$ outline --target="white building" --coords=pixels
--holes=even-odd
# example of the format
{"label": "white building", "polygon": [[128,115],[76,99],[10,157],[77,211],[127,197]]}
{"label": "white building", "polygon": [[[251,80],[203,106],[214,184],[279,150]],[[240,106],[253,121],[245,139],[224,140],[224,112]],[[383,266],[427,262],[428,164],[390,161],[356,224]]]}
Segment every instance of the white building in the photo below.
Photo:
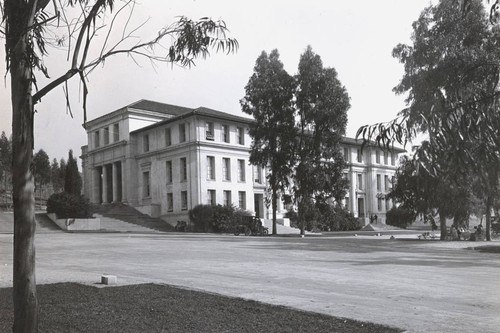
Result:
{"label": "white building", "polygon": [[[265,206],[266,184],[265,170],[249,164],[249,157],[251,141],[248,130],[251,119],[201,107],[194,109],[142,100],[85,123],[89,144],[82,147],[84,186],[84,195],[94,203],[124,202],[153,217],[160,217],[173,225],[179,220],[188,220],[187,211],[199,204],[212,204],[233,205],[252,212],[259,217],[270,218],[273,213]],[[345,138],[342,145],[345,156],[348,156],[349,168],[346,173],[350,180],[351,187],[346,200],[347,207],[357,216],[364,218],[366,224],[370,215],[377,214],[380,222],[385,219],[385,213],[390,207],[390,202],[385,201],[383,197],[390,187],[390,182],[396,168],[397,153],[389,154],[373,147],[367,147],[360,154],[360,143],[353,139]],[[281,217],[284,212],[284,206],[280,202],[278,209]]]}

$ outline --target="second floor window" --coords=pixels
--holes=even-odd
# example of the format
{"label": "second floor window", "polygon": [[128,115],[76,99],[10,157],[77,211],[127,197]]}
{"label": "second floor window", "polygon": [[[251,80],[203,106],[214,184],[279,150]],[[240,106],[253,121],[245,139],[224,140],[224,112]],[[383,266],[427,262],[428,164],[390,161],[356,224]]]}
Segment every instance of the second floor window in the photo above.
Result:
{"label": "second floor window", "polygon": [[105,127],[107,128],[104,128],[104,143],[105,145],[109,144],[109,137],[110,133],[109,131],[109,127]]}
{"label": "second floor window", "polygon": [[388,163],[388,155],[389,155],[387,151],[385,151],[384,154],[384,164],[387,165]]}
{"label": "second floor window", "polygon": [[390,180],[389,182],[389,177],[390,176],[386,175],[384,176],[385,190],[385,191],[389,191],[391,187]]}
{"label": "second floor window", "polygon": [[376,153],[376,163],[379,164],[380,164],[380,151],[377,150]]}
{"label": "second floor window", "polygon": [[254,182],[258,184],[262,184],[262,170],[261,166],[254,166]]}
{"label": "second floor window", "polygon": [[172,129],[169,128],[165,129],[165,142],[166,146],[170,146],[172,145],[171,130]]}
{"label": "second floor window", "polygon": [[244,128],[242,127],[238,127],[237,130],[237,140],[238,144],[243,145],[245,144],[244,139]]}
{"label": "second floor window", "polygon": [[346,147],[343,149],[344,153],[344,160],[347,162],[349,162],[349,148]]}
{"label": "second floor window", "polygon": [[221,141],[227,143],[231,142],[230,141],[229,126],[227,125],[222,125]]}
{"label": "second floor window", "polygon": [[186,127],[185,123],[181,123],[183,124],[179,124],[179,142],[181,143],[186,141]]}
{"label": "second floor window", "polygon": [[180,180],[182,181],[186,181],[187,179],[187,162],[186,158],[180,158]]}
{"label": "second floor window", "polygon": [[363,156],[362,151],[361,149],[357,149],[357,161],[358,163],[362,163],[363,161]]}
{"label": "second floor window", "polygon": [[377,191],[379,191],[380,193],[381,189],[381,175],[377,174],[376,177],[377,187]]}
{"label": "second floor window", "polygon": [[206,122],[206,140],[214,141],[214,124],[211,122]]}
{"label": "second floor window", "polygon": [[243,160],[238,160],[238,177],[240,182],[245,182],[246,178],[245,171],[245,161]]}
{"label": "second floor window", "polygon": [[394,166],[395,166],[397,157],[398,156],[394,153],[392,153],[391,160],[391,165]]}
{"label": "second floor window", "polygon": [[213,156],[207,156],[207,179],[211,180],[215,180],[215,157]]}
{"label": "second floor window", "polygon": [[230,163],[230,159],[228,158],[223,158],[223,165],[222,170],[223,176],[223,180],[228,181],[232,180],[231,179],[231,174],[230,170],[231,168]]}
{"label": "second floor window", "polygon": [[113,125],[113,142],[118,142],[119,140],[119,124],[117,123]]}
{"label": "second floor window", "polygon": [[363,190],[363,175],[361,174],[357,174],[357,189],[359,190]]}
{"label": "second floor window", "polygon": [[94,147],[96,148],[100,147],[100,133],[99,131],[95,131],[94,134],[94,144],[95,142]]}

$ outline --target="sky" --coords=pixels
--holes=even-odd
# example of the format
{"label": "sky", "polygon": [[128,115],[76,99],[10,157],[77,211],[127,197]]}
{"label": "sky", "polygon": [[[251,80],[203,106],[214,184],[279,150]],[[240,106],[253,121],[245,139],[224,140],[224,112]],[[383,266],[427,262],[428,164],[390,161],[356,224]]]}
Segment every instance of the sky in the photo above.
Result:
{"label": "sky", "polygon": [[[300,1],[264,0],[242,1],[218,0],[139,0],[128,27],[134,27],[147,20],[146,24],[133,35],[143,40],[155,35],[159,29],[172,23],[181,15],[194,19],[205,17],[224,20],[230,32],[229,36],[238,39],[239,51],[230,55],[212,52],[209,58],[196,60],[196,66],[189,68],[160,64],[155,68],[144,60],[137,64],[128,56],[119,56],[109,59],[88,76],[87,119],[90,120],[142,99],[194,108],[202,106],[243,116],[239,102],[245,93],[244,88],[253,72],[255,61],[262,51],[277,49],[287,72],[292,75],[296,74],[300,56],[309,44],[321,58],[324,66],[335,68],[351,99],[351,107],[348,113],[347,135],[354,137],[359,126],[392,120],[405,105],[403,96],[396,96],[392,90],[403,76],[403,65],[392,57],[392,49],[399,43],[410,43],[412,24],[424,8],[430,4],[430,0],[380,0],[374,1],[318,0]],[[35,127],[35,152],[43,148],[51,159],[67,158],[69,149],[80,155],[82,146],[87,144],[87,136],[83,127],[82,90],[77,78],[73,78],[69,87],[73,118],[67,111],[62,87],[55,89],[36,106]],[[0,74],[5,78],[0,90],[0,131],[11,133],[10,83],[4,66],[0,67]],[[68,69],[64,53],[59,50],[51,50],[45,62],[53,79]],[[3,46],[0,50],[0,58],[5,59]],[[40,78],[39,87],[47,82]]]}

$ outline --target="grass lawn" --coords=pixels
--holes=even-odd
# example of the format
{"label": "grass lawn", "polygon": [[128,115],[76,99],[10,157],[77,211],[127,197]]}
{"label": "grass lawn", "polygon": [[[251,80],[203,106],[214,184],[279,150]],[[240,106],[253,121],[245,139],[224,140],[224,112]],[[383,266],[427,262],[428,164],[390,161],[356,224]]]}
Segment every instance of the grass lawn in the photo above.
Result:
{"label": "grass lawn", "polygon": [[[246,300],[178,288],[166,285],[148,284],[101,288],[71,283],[54,284],[37,286],[39,305],[39,332],[371,332],[401,332],[401,330],[380,325],[339,318]],[[10,332],[13,320],[12,288],[0,289],[0,332]]]}

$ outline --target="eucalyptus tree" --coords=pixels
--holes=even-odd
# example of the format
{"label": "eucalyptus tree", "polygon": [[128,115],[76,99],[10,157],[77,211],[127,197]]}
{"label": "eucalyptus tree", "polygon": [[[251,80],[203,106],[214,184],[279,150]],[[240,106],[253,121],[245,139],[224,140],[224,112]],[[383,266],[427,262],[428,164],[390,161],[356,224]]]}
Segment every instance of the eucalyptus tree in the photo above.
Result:
{"label": "eucalyptus tree", "polygon": [[498,181],[500,161],[500,138],[497,133],[500,126],[500,113],[498,109],[500,66],[500,28],[489,23],[496,20],[496,1],[489,15],[480,0],[442,0],[437,4],[425,8],[418,19],[413,24],[412,45],[400,44],[394,48],[393,55],[404,64],[405,73],[401,81],[394,89],[397,94],[406,94],[407,107],[400,112],[397,118],[387,123],[364,126],[358,130],[357,136],[362,136],[365,140],[374,139],[381,145],[388,146],[395,142],[405,143],[423,132],[429,137],[429,145],[420,148],[420,153],[426,156],[422,164],[433,176],[440,177],[447,174],[470,174],[476,178],[480,186],[476,186],[482,194],[486,208],[486,238],[490,241],[490,216],[494,201],[498,194]]}
{"label": "eucalyptus tree", "polygon": [[273,224],[272,234],[276,236],[276,221],[277,203],[279,199],[279,193],[283,194],[289,183],[289,178],[292,172],[294,163],[294,153],[295,125],[293,102],[295,83],[294,78],[286,72],[279,58],[279,51],[275,49],[268,55],[264,50],[256,61],[254,72],[245,88],[246,94],[240,102],[243,111],[253,116],[255,121],[250,124],[250,134],[253,138],[250,156],[250,163],[264,168],[268,167],[267,178],[270,186]]}
{"label": "eucalyptus tree", "polygon": [[[79,79],[82,87],[84,115],[85,119],[88,74],[113,56],[123,54],[134,58],[145,57],[153,62],[164,62],[189,67],[197,57],[206,57],[211,49],[231,52],[237,49],[237,40],[226,37],[227,28],[223,21],[215,21],[205,18],[195,21],[182,17],[175,23],[162,29],[153,38],[143,42],[136,39],[139,27],[128,27],[135,5],[135,0],[73,0],[61,1],[39,0],[5,0],[1,7],[3,33],[6,41],[6,68],[10,74],[13,121],[13,149],[14,243],[14,276],[13,280],[14,318],[13,331],[18,332],[33,332],[37,330],[37,304],[35,276],[35,257],[34,236],[35,232],[33,178],[30,169],[33,157],[34,137],[33,129],[35,110],[34,106],[48,93],[74,77]],[[51,46],[67,49],[67,69],[58,77],[51,79],[44,61]],[[122,21],[125,22],[117,42],[112,42],[113,31],[120,20],[115,20],[118,15],[126,15]],[[37,84],[39,75],[45,76],[49,82],[44,87]],[[172,42],[171,46],[160,44]]]}
{"label": "eucalyptus tree", "polygon": [[295,171],[293,175],[293,186],[294,198],[298,208],[298,217],[302,235],[305,224],[303,213],[311,202],[324,202],[330,199],[341,200],[345,195],[348,184],[342,173],[346,165],[340,149],[340,143],[345,131],[347,123],[347,111],[350,107],[350,101],[346,90],[337,77],[337,71],[333,68],[324,68],[321,58],[308,46],[300,58],[297,75],[295,76],[297,84],[296,94],[296,127],[297,135],[295,151]]}

